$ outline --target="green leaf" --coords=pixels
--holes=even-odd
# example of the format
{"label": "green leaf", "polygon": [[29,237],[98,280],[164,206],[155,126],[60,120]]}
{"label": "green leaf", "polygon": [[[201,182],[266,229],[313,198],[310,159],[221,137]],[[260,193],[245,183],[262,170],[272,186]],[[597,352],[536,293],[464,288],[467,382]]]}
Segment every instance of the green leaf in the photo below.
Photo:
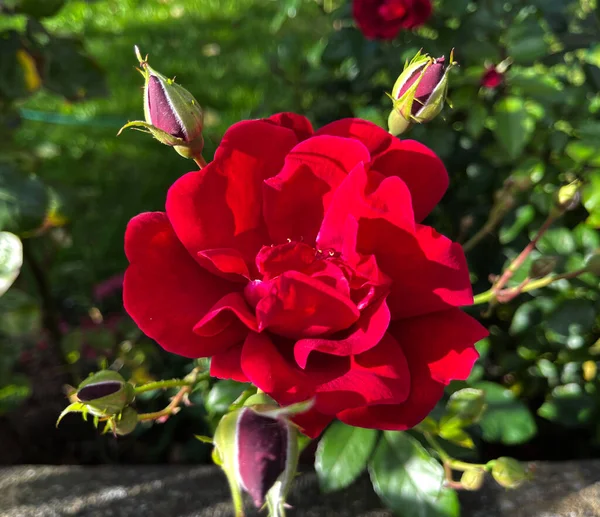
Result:
{"label": "green leaf", "polygon": [[464,448],[472,449],[476,446],[469,434],[461,428],[466,424],[459,417],[446,415],[441,419],[440,423],[439,436],[445,440]]}
{"label": "green leaf", "polygon": [[18,233],[30,231],[39,227],[44,221],[49,204],[48,192],[43,184],[37,177],[24,175],[4,165],[0,165],[0,228]]}
{"label": "green leaf", "polygon": [[519,157],[532,136],[535,125],[534,119],[528,112],[522,99],[515,97],[507,97],[498,102],[495,106],[494,110],[496,121],[495,134],[499,142],[513,160]]}
{"label": "green leaf", "polygon": [[419,442],[406,433],[385,431],[369,465],[369,472],[375,490],[386,505],[403,517],[458,517],[460,512],[458,497],[454,491],[444,488],[444,472],[442,466],[421,446]]}
{"label": "green leaf", "polygon": [[65,3],[65,0],[20,0],[16,6],[17,12],[38,18],[48,17],[53,16],[58,13]]}
{"label": "green leaf", "polygon": [[566,345],[570,348],[578,348],[584,345],[586,341],[581,337],[590,332],[594,325],[596,314],[593,302],[583,299],[570,299],[563,302],[552,312],[547,321],[546,326],[552,339],[553,340]]}
{"label": "green leaf", "polygon": [[[557,254],[558,255],[570,255],[575,251],[576,246],[573,234],[569,229],[563,227],[561,228],[552,228],[545,233],[540,239],[537,244],[537,248],[544,254],[549,255]],[[530,237],[533,238],[535,232],[531,232]]]}
{"label": "green leaf", "polygon": [[0,297],[4,294],[16,279],[20,271],[23,261],[23,251],[21,242],[19,238],[13,234],[8,232],[0,232]]}
{"label": "green leaf", "polygon": [[95,97],[106,96],[108,91],[103,72],[96,62],[85,53],[81,42],[75,39],[52,37],[44,48],[44,56],[47,60],[44,81],[44,86],[49,90],[62,96],[71,101],[76,101]]}
{"label": "green leaf", "polygon": [[28,335],[36,335],[39,331],[41,327],[41,310],[36,300],[25,292],[14,288],[5,293],[0,299],[0,332],[11,337],[16,337]]}
{"label": "green leaf", "polygon": [[0,32],[0,98],[4,98],[10,100],[28,96],[30,93],[27,83],[26,70],[22,65],[18,57],[23,51],[20,34],[13,30]]}
{"label": "green leaf", "polygon": [[478,382],[473,387],[484,390],[487,408],[480,422],[484,440],[491,442],[501,442],[507,445],[515,445],[527,442],[537,433],[537,427],[533,417],[524,403],[517,399],[511,391],[498,384],[490,382]]}
{"label": "green leaf", "polygon": [[531,205],[525,205],[516,209],[514,213],[509,214],[505,223],[501,226],[499,234],[499,239],[502,244],[506,244],[512,242],[521,232],[525,228],[532,222],[535,216],[535,208]]}
{"label": "green leaf", "polygon": [[226,413],[229,407],[242,393],[249,385],[230,380],[220,380],[213,385],[206,399],[205,404],[207,412],[213,414],[221,414]]}
{"label": "green leaf", "polygon": [[582,202],[587,211],[591,214],[587,222],[590,226],[597,228],[600,227],[600,170],[595,170],[588,175],[588,183],[585,184],[582,190]]}
{"label": "green leaf", "polygon": [[549,420],[568,427],[579,427],[589,422],[595,408],[595,403],[594,398],[583,391],[580,385],[572,383],[554,388],[550,396],[538,410],[538,415]]}
{"label": "green leaf", "polygon": [[475,388],[465,388],[455,392],[451,395],[446,407],[447,411],[450,415],[458,417],[463,423],[463,425],[469,425],[477,421],[481,416],[485,408],[485,395],[483,391]]}
{"label": "green leaf", "polygon": [[468,117],[465,126],[467,132],[474,138],[478,138],[481,134],[484,128],[488,113],[484,105],[478,103],[472,105],[468,111]]}
{"label": "green leaf", "polygon": [[326,431],[320,441],[316,453],[315,466],[321,488],[325,492],[329,492],[342,489],[351,484],[365,469],[377,440],[378,431],[371,429],[358,428],[336,421]]}
{"label": "green leaf", "polygon": [[555,307],[555,303],[553,299],[544,297],[537,297],[520,305],[513,316],[509,332],[513,336],[523,334],[533,329],[542,322],[549,312]]}
{"label": "green leaf", "polygon": [[8,379],[8,383],[0,387],[0,415],[12,410],[22,403],[31,393],[30,383],[26,376],[22,375],[13,375]]}
{"label": "green leaf", "polygon": [[596,142],[586,140],[586,141],[573,140],[566,145],[565,150],[566,155],[576,162],[581,164],[585,163],[594,166],[600,166],[600,150]]}

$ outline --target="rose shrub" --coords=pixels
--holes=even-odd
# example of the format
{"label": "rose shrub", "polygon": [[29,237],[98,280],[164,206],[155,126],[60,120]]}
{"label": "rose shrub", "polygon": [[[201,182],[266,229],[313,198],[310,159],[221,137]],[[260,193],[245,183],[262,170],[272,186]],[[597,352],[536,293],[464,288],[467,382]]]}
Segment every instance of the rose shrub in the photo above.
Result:
{"label": "rose shrub", "polygon": [[365,37],[372,39],[394,39],[401,29],[410,29],[423,25],[431,15],[432,9],[430,0],[353,0],[353,16],[359,28]]}
{"label": "rose shrub", "polygon": [[430,149],[412,140],[399,140],[372,123],[358,119],[343,119],[314,132],[307,118],[284,112],[268,119],[239,122],[227,130],[210,165],[177,179],[168,192],[165,212],[141,213],[128,224],[124,246],[130,265],[124,277],[124,306],[141,329],[168,351],[187,357],[212,357],[211,376],[252,383],[284,405],[315,397],[314,409],[295,418],[306,434],[315,437],[335,417],[349,424],[363,427],[402,430],[416,425],[431,411],[451,379],[466,379],[478,355],[473,345],[487,334],[485,328],[457,307],[473,303],[467,264],[460,246],[421,223],[440,200],[448,185],[448,175],[440,159]]}

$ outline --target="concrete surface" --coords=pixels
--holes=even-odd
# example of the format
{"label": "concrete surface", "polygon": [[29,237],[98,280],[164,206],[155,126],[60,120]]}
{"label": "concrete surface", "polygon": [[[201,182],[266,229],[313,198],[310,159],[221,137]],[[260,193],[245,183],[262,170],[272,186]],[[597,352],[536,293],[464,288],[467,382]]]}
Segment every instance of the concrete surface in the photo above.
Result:
{"label": "concrete surface", "polygon": [[[66,466],[20,466],[0,469],[0,516],[7,517],[231,517],[229,494],[225,478],[215,466],[112,466],[90,467]],[[600,460],[584,462],[537,463],[535,480],[516,490],[507,491],[490,481],[479,492],[461,493],[462,517],[600,517]],[[295,482],[289,502],[294,508],[288,512],[289,517],[392,517],[391,513],[385,510],[372,491],[368,478],[364,477],[346,491],[325,496],[320,494],[314,473],[304,473]],[[250,509],[247,516],[258,515]]]}

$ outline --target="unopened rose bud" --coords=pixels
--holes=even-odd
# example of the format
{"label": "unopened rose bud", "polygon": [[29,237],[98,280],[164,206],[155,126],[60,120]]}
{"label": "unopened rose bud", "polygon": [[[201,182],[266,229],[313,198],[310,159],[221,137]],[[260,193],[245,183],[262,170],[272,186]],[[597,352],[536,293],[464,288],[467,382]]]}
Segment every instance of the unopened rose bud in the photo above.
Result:
{"label": "unopened rose bud", "polygon": [[529,271],[529,277],[533,279],[537,279],[542,278],[548,275],[553,272],[556,267],[558,263],[557,257],[548,256],[550,257],[541,257],[535,260],[532,264]]}
{"label": "unopened rose bud", "polygon": [[484,88],[492,90],[503,84],[505,80],[505,74],[513,60],[510,57],[495,65],[487,64],[485,68],[485,72],[481,78],[480,85]]}
{"label": "unopened rose bud", "polygon": [[424,123],[434,119],[441,111],[445,103],[448,87],[448,71],[457,64],[453,59],[453,52],[446,66],[445,57],[433,58],[426,54],[422,55],[418,53],[412,61],[408,63],[394,85],[391,96],[394,105],[388,121],[390,132],[396,135],[404,131],[411,122]]}
{"label": "unopened rose bud", "polygon": [[503,487],[512,489],[517,488],[530,478],[529,472],[523,467],[521,463],[514,459],[509,457],[502,457],[491,461],[492,467],[491,473],[496,482]]}
{"label": "unopened rose bud", "polygon": [[134,47],[145,79],[144,96],[144,105],[145,121],[136,121],[130,122],[124,126],[119,133],[124,129],[130,127],[142,128],[149,132],[163,144],[171,146],[182,156],[187,158],[198,159],[201,155],[204,144],[202,133],[203,127],[203,112],[198,102],[189,91],[155,70],[148,64],[147,59],[143,59],[137,47]]}
{"label": "unopened rose bud", "polygon": [[221,420],[215,433],[214,442],[218,457],[227,476],[234,496],[234,504],[242,489],[250,494],[256,507],[261,508],[265,502],[268,492],[278,484],[283,496],[295,473],[297,464],[297,438],[295,426],[283,416],[272,418],[250,407],[243,407],[224,416]]}
{"label": "unopened rose bud", "polygon": [[132,385],[124,380],[120,374],[111,370],[102,370],[90,376],[80,384],[72,397],[75,401],[81,403],[87,407],[91,414],[104,417],[116,415],[120,413],[133,401],[134,395],[134,390]]}
{"label": "unopened rose bud", "polygon": [[557,203],[560,209],[567,211],[574,210],[579,204],[581,200],[581,190],[580,192],[581,182],[576,180],[567,185],[564,186],[559,189],[557,195]]}
{"label": "unopened rose bud", "polygon": [[461,485],[465,490],[474,491],[480,489],[483,484],[485,477],[485,471],[478,469],[471,469],[465,471],[462,475],[460,481]]}

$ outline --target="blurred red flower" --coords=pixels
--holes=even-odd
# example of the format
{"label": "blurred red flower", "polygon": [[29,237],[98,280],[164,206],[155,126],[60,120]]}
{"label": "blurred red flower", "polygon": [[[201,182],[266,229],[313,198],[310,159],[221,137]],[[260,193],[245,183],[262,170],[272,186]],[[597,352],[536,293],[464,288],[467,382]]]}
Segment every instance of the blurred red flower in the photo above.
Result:
{"label": "blurred red flower", "polygon": [[487,67],[481,79],[481,86],[485,88],[492,89],[496,88],[501,85],[504,81],[504,74],[497,70],[495,66]]}
{"label": "blurred red flower", "polygon": [[314,408],[294,419],[309,436],[316,436],[335,417],[352,425],[384,429],[405,429],[415,425],[431,411],[451,379],[466,379],[477,356],[474,343],[487,335],[485,328],[457,307],[472,304],[472,292],[463,249],[421,222],[437,204],[448,186],[448,175],[440,159],[428,148],[412,140],[399,140],[371,122],[350,118],[329,124],[315,133],[306,118],[285,112],[264,120],[243,121],[231,127],[225,134],[212,163],[200,171],[188,173],[176,181],[167,195],[166,212],[143,213],[131,220],[126,231],[125,249],[130,265],[125,274],[124,306],[143,331],[168,351],[188,357],[211,357],[211,375],[252,383],[283,405],[315,398]]}
{"label": "blurred red flower", "polygon": [[431,0],[353,0],[353,16],[360,30],[369,39],[394,39],[401,29],[411,29],[424,24],[432,13]]}

